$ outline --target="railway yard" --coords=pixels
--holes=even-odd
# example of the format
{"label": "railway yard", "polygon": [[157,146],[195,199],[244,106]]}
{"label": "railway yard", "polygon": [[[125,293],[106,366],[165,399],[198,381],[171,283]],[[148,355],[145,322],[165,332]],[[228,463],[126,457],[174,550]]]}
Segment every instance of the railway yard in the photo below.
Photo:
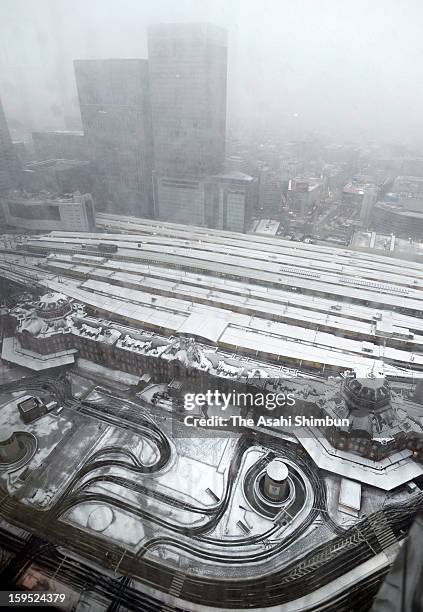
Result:
{"label": "railway yard", "polygon": [[211,236],[203,229],[137,220],[124,222],[100,214],[100,232],[95,234],[53,232],[47,236],[28,238],[23,249],[3,254],[0,264],[4,276],[26,278],[28,283],[41,282],[45,288],[66,294],[106,316],[169,336],[185,334],[215,344],[225,350],[315,372],[340,371],[379,362],[394,374],[423,371],[422,343],[423,339],[422,308],[423,265],[334,248],[302,244],[295,247],[283,240],[217,232]]}
{"label": "railway yard", "polygon": [[[423,374],[423,265],[364,253],[261,237],[99,214],[97,233],[54,232],[28,237],[0,251],[0,279],[11,298],[2,305],[2,378],[0,382],[0,576],[6,586],[24,588],[36,581],[48,591],[68,592],[67,610],[83,604],[94,611],[123,609],[206,612],[213,610],[360,610],[374,596],[422,502],[423,409],[416,392]],[[207,389],[261,392],[294,390],[297,414],[342,416],[352,427],[226,427],[187,426],[182,395]],[[190,413],[199,420],[216,413],[216,406],[195,405]],[[230,414],[253,414],[232,404]]]}

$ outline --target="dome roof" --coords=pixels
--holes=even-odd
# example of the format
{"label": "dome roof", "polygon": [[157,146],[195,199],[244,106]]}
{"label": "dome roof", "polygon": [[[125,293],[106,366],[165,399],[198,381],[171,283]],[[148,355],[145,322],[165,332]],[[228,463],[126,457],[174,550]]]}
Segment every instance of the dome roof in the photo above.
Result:
{"label": "dome roof", "polygon": [[277,459],[275,459],[269,463],[266,469],[267,476],[272,480],[276,482],[283,482],[287,479],[288,475],[288,469],[285,463]]}
{"label": "dome roof", "polygon": [[343,395],[349,410],[364,410],[373,411],[383,409],[390,405],[390,387],[385,377],[375,377],[370,372],[366,377],[346,379],[343,386]]}
{"label": "dome roof", "polygon": [[8,442],[12,439],[15,434],[14,435],[14,430],[12,426],[8,424],[2,424],[2,427],[0,431],[0,444],[3,444]]}
{"label": "dome roof", "polygon": [[51,292],[44,295],[40,297],[40,307],[48,309],[56,307],[59,305],[63,305],[64,303],[68,303],[68,298],[64,294],[57,292]]}
{"label": "dome roof", "polygon": [[71,306],[68,297],[63,294],[56,292],[52,292],[44,295],[40,298],[37,310],[38,315],[45,318],[52,318],[64,316],[66,314],[71,311]]}

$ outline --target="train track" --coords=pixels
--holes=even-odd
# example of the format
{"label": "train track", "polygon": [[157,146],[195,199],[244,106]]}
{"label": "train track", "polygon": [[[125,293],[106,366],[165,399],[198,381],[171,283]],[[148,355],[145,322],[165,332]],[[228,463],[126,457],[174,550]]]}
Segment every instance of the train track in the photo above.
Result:
{"label": "train track", "polygon": [[[352,528],[339,533],[333,540],[320,546],[292,563],[262,577],[240,578],[236,580],[207,578],[184,573],[178,596],[195,604],[237,608],[249,608],[281,605],[310,593],[342,575],[346,568],[351,569],[370,559],[384,548],[384,542],[392,541],[392,537],[386,539],[375,527],[375,517],[367,517]],[[141,549],[140,554],[128,553],[120,566],[120,571],[127,576],[145,582],[151,587],[167,592],[171,589],[172,581],[179,570],[164,566]],[[260,551],[250,562],[265,559],[291,545],[310,525],[320,511],[331,527],[332,521],[327,517],[325,488],[317,473],[306,460],[299,457],[297,450],[284,443],[284,453],[295,453],[295,462],[302,461],[308,477],[312,478],[316,496],[313,511],[307,521],[289,537],[271,550]],[[417,511],[423,507],[423,494],[409,502],[389,506],[380,511],[377,519],[393,536],[395,541],[402,540]],[[221,504],[215,510],[208,525],[209,531],[220,520],[227,506],[238,471],[242,455],[252,443],[265,445],[275,452],[281,452],[281,446],[264,434],[249,434],[239,448],[231,465],[227,488]],[[106,580],[91,572],[101,586],[100,591],[116,598],[128,609],[135,609],[143,600],[129,580],[104,584]],[[206,559],[208,554],[196,546],[202,539],[207,542],[207,535],[193,531],[186,532],[194,540],[192,545],[176,538],[157,538],[146,545],[151,550],[156,545],[166,545]],[[90,472],[94,465],[109,465],[108,460],[101,460],[101,452],[77,474],[56,509],[63,513],[69,496],[83,494],[84,487],[78,489],[80,479]],[[60,393],[66,402],[71,392],[65,382],[46,377],[40,381],[25,381],[25,389],[41,389]],[[111,547],[110,543],[85,535],[78,547],[87,555],[98,559],[99,555],[108,553]],[[135,412],[130,411],[124,416],[132,426],[151,431],[155,443],[163,444],[163,435],[160,429],[149,421],[139,423],[139,414],[135,422]],[[27,558],[32,562],[35,558],[47,571],[54,572],[57,567],[56,552],[53,556],[50,551],[40,550]],[[76,581],[80,571],[69,560],[59,558],[63,563],[63,578]],[[225,552],[219,555],[212,551],[207,560],[233,563],[235,559]],[[155,467],[137,465],[137,459],[128,453],[129,462],[124,462],[129,469],[151,469]],[[2,539],[2,547],[17,549],[12,537]],[[76,534],[82,531],[68,526],[57,524],[64,534],[69,530]],[[369,579],[366,588],[374,591],[377,580],[373,577]],[[99,411],[99,407],[87,404],[89,410]],[[155,606],[157,602],[148,600],[143,605]],[[87,583],[87,572],[83,572],[83,584]],[[9,383],[8,388],[15,389],[17,383]],[[346,599],[337,603],[343,606],[348,604]],[[94,500],[104,499],[94,493]],[[88,498],[80,497],[78,503]],[[116,458],[111,462],[116,466]],[[6,513],[9,505],[5,503]]]}

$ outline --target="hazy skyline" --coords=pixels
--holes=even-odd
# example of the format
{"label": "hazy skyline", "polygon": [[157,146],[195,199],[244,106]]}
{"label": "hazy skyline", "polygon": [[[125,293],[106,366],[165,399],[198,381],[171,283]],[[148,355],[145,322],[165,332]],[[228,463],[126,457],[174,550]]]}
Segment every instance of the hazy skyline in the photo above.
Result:
{"label": "hazy skyline", "polygon": [[207,21],[227,28],[229,45],[228,68],[228,126],[241,129],[251,126],[283,133],[325,132],[334,137],[344,138],[407,141],[420,144],[423,125],[423,80],[419,78],[423,57],[423,40],[421,33],[423,6],[416,0],[375,0],[371,3],[362,1],[330,0],[261,1],[255,0],[182,0],[178,2],[166,0],[72,0],[0,0],[0,93],[13,135],[20,124],[25,130],[46,129],[65,129],[67,117],[80,117],[72,63],[72,59],[136,57],[147,58],[146,27],[157,22]]}

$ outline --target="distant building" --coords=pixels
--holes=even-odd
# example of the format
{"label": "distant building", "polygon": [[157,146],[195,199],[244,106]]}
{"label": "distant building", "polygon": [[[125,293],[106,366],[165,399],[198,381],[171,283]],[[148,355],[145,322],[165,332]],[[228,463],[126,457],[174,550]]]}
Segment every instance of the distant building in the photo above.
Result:
{"label": "distant building", "polygon": [[423,177],[423,158],[412,158],[408,159],[404,159],[402,163],[402,167],[401,171],[403,175],[413,176],[418,177]]}
{"label": "distant building", "polygon": [[306,215],[319,200],[323,197],[324,191],[324,181],[320,178],[308,178],[298,177],[289,181],[287,196],[287,203],[290,210],[297,212],[302,216]]}
{"label": "distant building", "polygon": [[372,217],[372,228],[380,232],[394,233],[400,237],[410,238],[420,240],[423,234],[423,177],[409,176],[400,176],[396,178],[392,187],[392,191],[385,194],[382,201],[378,202],[374,207]]}
{"label": "distant building", "polygon": [[148,31],[148,46],[154,141],[154,166],[156,173],[173,177],[188,176],[203,176],[219,172],[223,169],[225,146],[226,116],[227,42],[226,30],[210,24],[161,24],[150,27]]}
{"label": "distant building", "polygon": [[377,201],[378,191],[376,188],[371,188],[366,190],[363,196],[361,206],[360,215],[360,219],[363,227],[368,227],[372,214],[374,205]]}
{"label": "distant building", "polygon": [[350,175],[350,168],[349,164],[343,163],[328,163],[323,166],[323,174],[327,177],[328,187],[329,190],[342,189],[347,182]]}
{"label": "distant building", "polygon": [[406,208],[399,204],[395,204],[384,202],[378,202],[373,206],[372,222],[371,224],[372,228],[379,232],[390,233],[396,234],[400,237],[414,239],[420,241],[423,235],[423,210],[418,211]]}
{"label": "distant building", "polygon": [[3,108],[0,99],[0,192],[5,191],[11,188],[16,188],[19,183],[19,164],[17,156],[11,140],[7,123]]}
{"label": "distant building", "polygon": [[148,47],[154,142],[155,200],[155,213],[158,218],[203,225],[205,221],[204,206],[204,186],[202,179],[220,172],[224,169],[226,112],[227,44],[226,33],[223,29],[209,24],[163,24],[150,27],[148,31]]}
{"label": "distant building", "polygon": [[257,180],[250,176],[239,172],[235,172],[231,174],[220,174],[210,178],[206,181],[205,192],[205,223],[208,227],[232,231],[245,232],[249,221],[250,220],[257,201]]}
{"label": "distant building", "polygon": [[277,216],[281,214],[282,198],[282,191],[283,187],[281,178],[279,174],[268,167],[264,166],[259,170],[258,187],[258,209],[261,216]]}
{"label": "distant building", "polygon": [[74,64],[83,126],[86,137],[89,157],[94,163],[94,172],[98,180],[95,190],[96,204],[101,211],[130,214],[138,216],[152,216],[152,141],[148,62],[142,59],[106,59],[104,60],[76,60]]}
{"label": "distant building", "polygon": [[85,161],[89,159],[87,148],[86,137],[82,131],[70,131],[65,130],[61,131],[37,131],[32,133],[32,139],[35,157],[40,161],[50,159],[64,159]]}
{"label": "distant building", "polygon": [[393,184],[392,188],[392,192],[397,193],[419,194],[423,194],[423,177],[410,175],[401,175],[396,178]]}
{"label": "distant building", "polygon": [[233,231],[242,232],[246,230],[248,222],[251,217],[257,196],[257,179],[245,174],[236,172],[231,174],[221,174],[197,179],[162,177],[155,177],[155,198],[160,202],[159,213],[159,218],[164,220]]}
{"label": "distant building", "polygon": [[204,192],[204,181],[200,178],[182,178],[154,175],[154,190],[155,212],[156,217],[163,220],[202,226],[205,222],[205,216],[204,207],[205,203]]}
{"label": "distant building", "polygon": [[390,192],[385,193],[383,200],[388,203],[413,212],[423,212],[423,177],[413,176],[398,176],[393,183],[392,188]]}
{"label": "distant building", "polygon": [[273,169],[277,169],[280,164],[281,160],[280,152],[279,147],[271,142],[266,143],[261,143],[257,149],[256,154],[259,164],[268,166]]}
{"label": "distant building", "polygon": [[10,192],[1,199],[2,208],[6,224],[13,227],[18,227],[23,229],[49,231],[57,230],[74,231],[95,231],[95,212],[92,198],[90,194],[83,195],[76,193],[67,197],[53,197],[43,194],[22,194],[18,192]]}
{"label": "distant building", "polygon": [[247,160],[240,156],[234,155],[225,157],[225,172],[231,173],[232,172],[242,172],[248,174],[249,164]]}
{"label": "distant building", "polygon": [[342,191],[342,203],[348,206],[352,206],[361,213],[364,195],[369,189],[373,194],[375,191],[377,197],[379,190],[376,185],[371,179],[371,177],[363,176],[358,177],[353,177],[344,187]]}
{"label": "distant building", "polygon": [[22,173],[22,186],[24,190],[32,193],[36,193],[40,191],[47,191],[58,195],[72,193],[76,191],[92,193],[94,186],[94,181],[92,175],[92,167],[89,161],[83,161],[64,159],[47,159],[43,161],[30,163],[24,166]]}

